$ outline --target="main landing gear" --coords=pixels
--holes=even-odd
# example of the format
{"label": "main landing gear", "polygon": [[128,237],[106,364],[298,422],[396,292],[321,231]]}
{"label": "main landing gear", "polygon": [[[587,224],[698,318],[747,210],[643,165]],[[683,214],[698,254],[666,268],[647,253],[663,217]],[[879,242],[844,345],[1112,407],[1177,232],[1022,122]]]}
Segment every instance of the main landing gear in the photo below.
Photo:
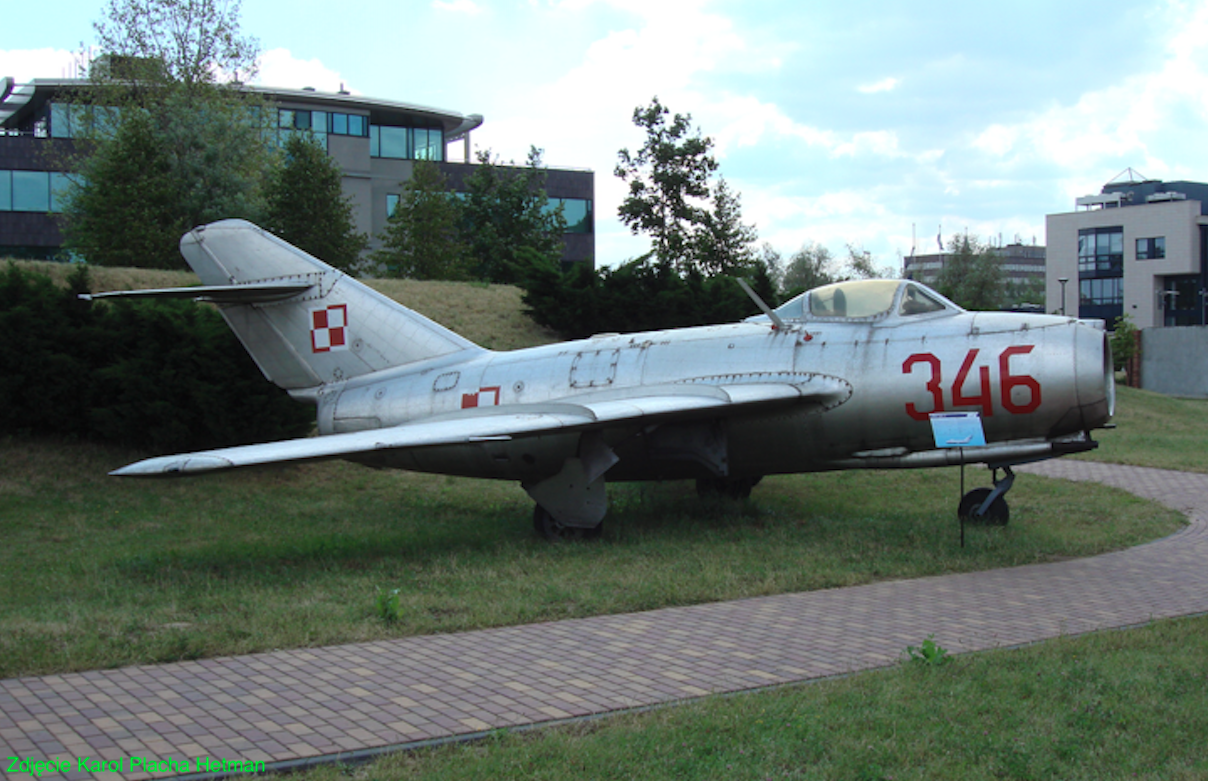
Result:
{"label": "main landing gear", "polygon": [[999,467],[992,468],[992,476],[993,488],[979,488],[971,490],[962,497],[958,507],[958,516],[962,523],[1003,526],[1009,522],[1009,508],[1004,496],[1011,487],[1015,476],[1009,465],[1001,468],[1005,476],[1000,480],[998,476]]}
{"label": "main landing gear", "polygon": [[603,531],[603,523],[602,519],[595,527],[588,528],[569,526],[555,519],[550,512],[539,504],[534,506],[534,529],[539,536],[551,542],[558,542],[576,540],[590,540],[599,538]]}
{"label": "main landing gear", "polygon": [[719,478],[697,479],[696,484],[696,490],[699,497],[706,499],[719,497],[734,500],[744,500],[750,497],[752,489],[761,481],[762,477],[752,478]]}

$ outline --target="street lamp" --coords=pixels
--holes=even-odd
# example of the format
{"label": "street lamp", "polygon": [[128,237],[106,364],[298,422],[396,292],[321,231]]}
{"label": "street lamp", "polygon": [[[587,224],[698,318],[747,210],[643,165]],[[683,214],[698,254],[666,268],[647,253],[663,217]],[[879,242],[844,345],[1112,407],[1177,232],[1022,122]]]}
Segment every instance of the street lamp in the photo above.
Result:
{"label": "street lamp", "polygon": [[1070,280],[1064,276],[1057,279],[1061,286],[1061,306],[1060,311],[1062,316],[1065,316],[1066,311],[1065,300],[1066,302],[1065,291],[1066,283]]}

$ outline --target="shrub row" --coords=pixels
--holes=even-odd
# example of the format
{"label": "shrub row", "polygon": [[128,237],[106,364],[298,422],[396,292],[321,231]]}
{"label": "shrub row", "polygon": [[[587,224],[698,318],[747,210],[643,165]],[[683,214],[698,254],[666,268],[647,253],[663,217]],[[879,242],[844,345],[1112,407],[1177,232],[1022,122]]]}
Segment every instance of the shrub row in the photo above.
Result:
{"label": "shrub row", "polygon": [[[604,268],[596,271],[581,265],[564,272],[553,263],[536,256],[530,256],[525,259],[521,283],[526,311],[537,323],[553,329],[566,338],[580,338],[603,332],[632,332],[732,322],[760,312],[733,278],[726,276],[705,277],[695,271],[681,275],[666,264],[660,264],[647,256],[614,268]],[[749,280],[756,291],[770,305],[776,305],[775,288],[762,264],[751,268]]]}
{"label": "shrub row", "polygon": [[120,444],[158,453],[212,448],[302,435],[313,425],[313,409],[296,402],[265,379],[216,311],[191,302],[163,301],[89,303],[76,295],[88,290],[87,269],[82,266],[72,274],[67,290],[56,286],[48,277],[20,269],[10,262],[0,276],[0,435],[58,435]]}

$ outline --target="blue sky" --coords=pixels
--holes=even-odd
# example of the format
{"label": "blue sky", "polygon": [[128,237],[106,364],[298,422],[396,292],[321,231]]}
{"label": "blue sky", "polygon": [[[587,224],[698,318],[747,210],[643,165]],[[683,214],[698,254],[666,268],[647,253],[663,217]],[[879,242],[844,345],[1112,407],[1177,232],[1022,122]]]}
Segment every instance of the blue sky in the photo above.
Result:
{"label": "blue sky", "polygon": [[[741,195],[744,216],[770,244],[786,255],[814,241],[842,256],[849,242],[871,252],[877,265],[897,267],[915,242],[920,253],[936,250],[936,238],[967,230],[984,238],[1044,242],[1044,215],[1073,210],[1075,197],[1094,192],[1129,166],[1152,178],[1208,181],[1208,2],[1085,2],[941,3],[660,0],[360,0],[344,4],[306,0],[244,0],[243,31],[261,41],[263,84],[337,90],[485,115],[473,143],[517,162],[536,144],[551,165],[595,170],[598,261],[611,265],[641,253],[650,246],[615,220],[624,187],[612,174],[620,147],[638,148],[643,138],[630,121],[633,109],[656,96],[674,112],[691,114],[696,125],[715,140],[720,172]],[[41,3],[8,4],[0,28],[0,74],[25,78],[66,75],[72,52],[93,41],[91,22],[102,14],[103,0],[56,0],[52,18]]]}

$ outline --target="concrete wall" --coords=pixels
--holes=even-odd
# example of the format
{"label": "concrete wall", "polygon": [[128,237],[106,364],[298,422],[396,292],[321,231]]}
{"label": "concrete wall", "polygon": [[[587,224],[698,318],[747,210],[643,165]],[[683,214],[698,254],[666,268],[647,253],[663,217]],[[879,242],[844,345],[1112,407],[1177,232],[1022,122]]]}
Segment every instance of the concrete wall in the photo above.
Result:
{"label": "concrete wall", "polygon": [[1208,398],[1208,326],[1148,328],[1141,332],[1141,383],[1143,389],[1170,395]]}

